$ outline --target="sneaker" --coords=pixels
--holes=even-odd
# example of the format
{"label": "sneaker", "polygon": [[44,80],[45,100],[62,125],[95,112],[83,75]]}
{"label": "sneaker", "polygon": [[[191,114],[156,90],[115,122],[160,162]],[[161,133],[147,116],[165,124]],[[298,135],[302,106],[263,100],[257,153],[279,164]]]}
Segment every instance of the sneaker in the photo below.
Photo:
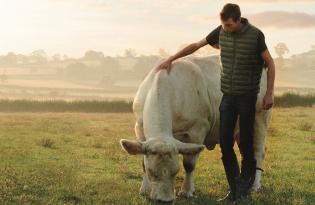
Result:
{"label": "sneaker", "polygon": [[235,193],[234,193],[230,191],[225,195],[227,196],[224,196],[224,197],[217,200],[217,202],[232,202],[236,201],[236,198]]}
{"label": "sneaker", "polygon": [[251,191],[250,180],[247,180],[241,177],[237,177],[239,178],[236,178],[236,185],[237,187],[236,192],[236,196],[240,196],[238,198],[242,199],[243,200],[250,200],[251,198]]}

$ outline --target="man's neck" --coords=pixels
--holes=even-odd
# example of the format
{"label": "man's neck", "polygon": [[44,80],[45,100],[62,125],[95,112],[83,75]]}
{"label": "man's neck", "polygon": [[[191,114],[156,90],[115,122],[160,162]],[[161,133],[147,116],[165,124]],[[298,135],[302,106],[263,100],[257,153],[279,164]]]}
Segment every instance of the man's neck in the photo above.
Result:
{"label": "man's neck", "polygon": [[239,26],[236,31],[240,31],[242,28],[244,24],[241,22],[240,22]]}

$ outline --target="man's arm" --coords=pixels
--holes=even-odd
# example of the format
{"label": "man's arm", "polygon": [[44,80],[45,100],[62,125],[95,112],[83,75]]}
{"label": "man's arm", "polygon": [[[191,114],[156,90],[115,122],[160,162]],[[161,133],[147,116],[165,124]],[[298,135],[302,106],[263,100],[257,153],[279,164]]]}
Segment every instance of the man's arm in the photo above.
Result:
{"label": "man's arm", "polygon": [[190,44],[179,51],[175,54],[171,56],[164,61],[158,66],[156,71],[160,70],[161,69],[167,69],[168,72],[168,74],[171,68],[172,61],[176,60],[177,59],[188,55],[193,53],[199,49],[200,48],[208,44],[206,38],[203,39],[197,42]]}
{"label": "man's arm", "polygon": [[175,54],[176,55],[171,56],[158,65],[156,71],[160,70],[161,69],[167,69],[168,72],[168,74],[171,68],[172,62],[173,61],[177,59],[188,55],[191,54],[200,48],[208,44],[215,48],[219,48],[218,43],[219,45],[219,36],[221,28],[221,26],[218,26],[218,27],[209,33],[206,37],[199,41],[195,43],[193,43],[187,46]]}
{"label": "man's arm", "polygon": [[272,107],[273,103],[274,86],[275,74],[275,65],[273,59],[270,54],[267,48],[265,51],[263,51],[261,55],[264,61],[265,61],[268,68],[267,75],[267,89],[263,102],[263,107],[264,109],[268,109]]}

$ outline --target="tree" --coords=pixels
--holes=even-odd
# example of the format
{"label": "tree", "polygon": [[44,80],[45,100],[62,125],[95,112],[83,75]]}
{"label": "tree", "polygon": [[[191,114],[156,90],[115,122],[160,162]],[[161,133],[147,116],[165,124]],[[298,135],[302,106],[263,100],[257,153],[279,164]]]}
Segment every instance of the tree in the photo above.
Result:
{"label": "tree", "polygon": [[88,50],[90,51],[86,51],[84,57],[84,59],[89,60],[100,60],[104,59],[104,55],[103,52],[93,51],[95,50]]}
{"label": "tree", "polygon": [[125,58],[126,57],[130,57],[131,58],[136,57],[137,54],[135,49],[129,48],[130,49],[126,49],[124,53]]}
{"label": "tree", "polygon": [[275,51],[278,56],[277,60],[276,58],[275,60],[275,64],[280,68],[284,68],[285,63],[283,57],[286,53],[289,53],[289,49],[287,47],[285,43],[279,42],[281,43],[279,43],[274,47]]}
{"label": "tree", "polygon": [[17,54],[17,63],[20,64],[28,64],[29,63],[29,59],[28,56],[26,56],[22,54]]}
{"label": "tree", "polygon": [[287,53],[289,53],[289,50],[285,43],[280,42],[280,43],[277,44],[274,48],[276,53],[279,57],[280,58],[282,59],[283,58],[283,54],[284,55]]}
{"label": "tree", "polygon": [[89,68],[83,63],[70,63],[65,69],[65,74],[67,78],[77,80],[86,80],[90,77],[88,75],[89,73]]}
{"label": "tree", "polygon": [[65,53],[62,58],[64,61],[68,60],[69,58]]}
{"label": "tree", "polygon": [[4,63],[8,65],[16,65],[17,63],[17,55],[15,53],[11,52],[9,52],[4,58]]}
{"label": "tree", "polygon": [[139,57],[137,61],[133,67],[133,71],[134,71],[136,77],[139,78],[143,78],[153,67],[158,60],[160,58],[157,56],[142,56],[144,57]]}
{"label": "tree", "polygon": [[61,55],[57,53],[53,55],[52,58],[53,61],[57,62],[61,61]]}
{"label": "tree", "polygon": [[101,61],[100,66],[100,70],[99,72],[105,76],[110,76],[111,78],[115,78],[120,74],[121,68],[121,67],[118,61],[115,59],[111,57],[106,57]]}
{"label": "tree", "polygon": [[42,49],[37,50],[33,51],[30,55],[31,62],[36,63],[47,63],[47,56],[46,52]]}

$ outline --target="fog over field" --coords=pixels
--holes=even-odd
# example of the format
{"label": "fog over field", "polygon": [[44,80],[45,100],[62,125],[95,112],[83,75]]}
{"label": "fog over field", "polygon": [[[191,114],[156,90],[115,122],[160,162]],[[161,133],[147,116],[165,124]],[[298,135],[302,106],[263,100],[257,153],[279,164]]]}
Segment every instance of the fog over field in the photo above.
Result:
{"label": "fog over field", "polygon": [[[206,0],[167,1],[163,0],[152,1],[140,0],[93,0],[89,1],[81,0],[72,0],[60,1],[46,0],[10,1],[2,0],[0,6],[2,10],[0,17],[2,28],[0,35],[0,99],[94,99],[98,100],[111,99],[132,99],[140,83],[148,71],[161,59],[174,54],[188,44],[201,40],[220,24],[219,12],[227,1],[215,0],[210,1]],[[254,0],[231,1],[240,4],[243,17],[263,31],[267,46],[276,63],[276,72],[275,93],[281,93],[291,91],[302,93],[315,92],[315,1],[310,0],[294,1],[288,0],[270,1]],[[190,55],[199,57],[219,54],[219,52],[208,45]]]}
{"label": "fog over field", "polygon": [[[11,52],[5,55],[0,56],[0,93],[1,99],[58,99],[73,100],[77,99],[100,100],[116,99],[123,100],[128,100],[132,99],[139,85],[145,76],[157,63],[162,58],[167,56],[161,51],[161,55],[135,55],[133,50],[127,49],[123,56],[115,56],[117,57],[105,56],[102,52],[93,50],[87,51],[81,58],[72,58],[56,56],[48,56],[44,50],[38,50],[33,52],[29,55],[17,54]],[[279,94],[284,92],[311,93],[315,92],[315,49],[310,49],[309,51],[299,54],[283,57],[279,51],[277,51],[279,55],[275,57],[276,69],[275,93]],[[211,53],[211,47],[208,53],[200,51],[193,55],[198,58],[216,54]]]}

